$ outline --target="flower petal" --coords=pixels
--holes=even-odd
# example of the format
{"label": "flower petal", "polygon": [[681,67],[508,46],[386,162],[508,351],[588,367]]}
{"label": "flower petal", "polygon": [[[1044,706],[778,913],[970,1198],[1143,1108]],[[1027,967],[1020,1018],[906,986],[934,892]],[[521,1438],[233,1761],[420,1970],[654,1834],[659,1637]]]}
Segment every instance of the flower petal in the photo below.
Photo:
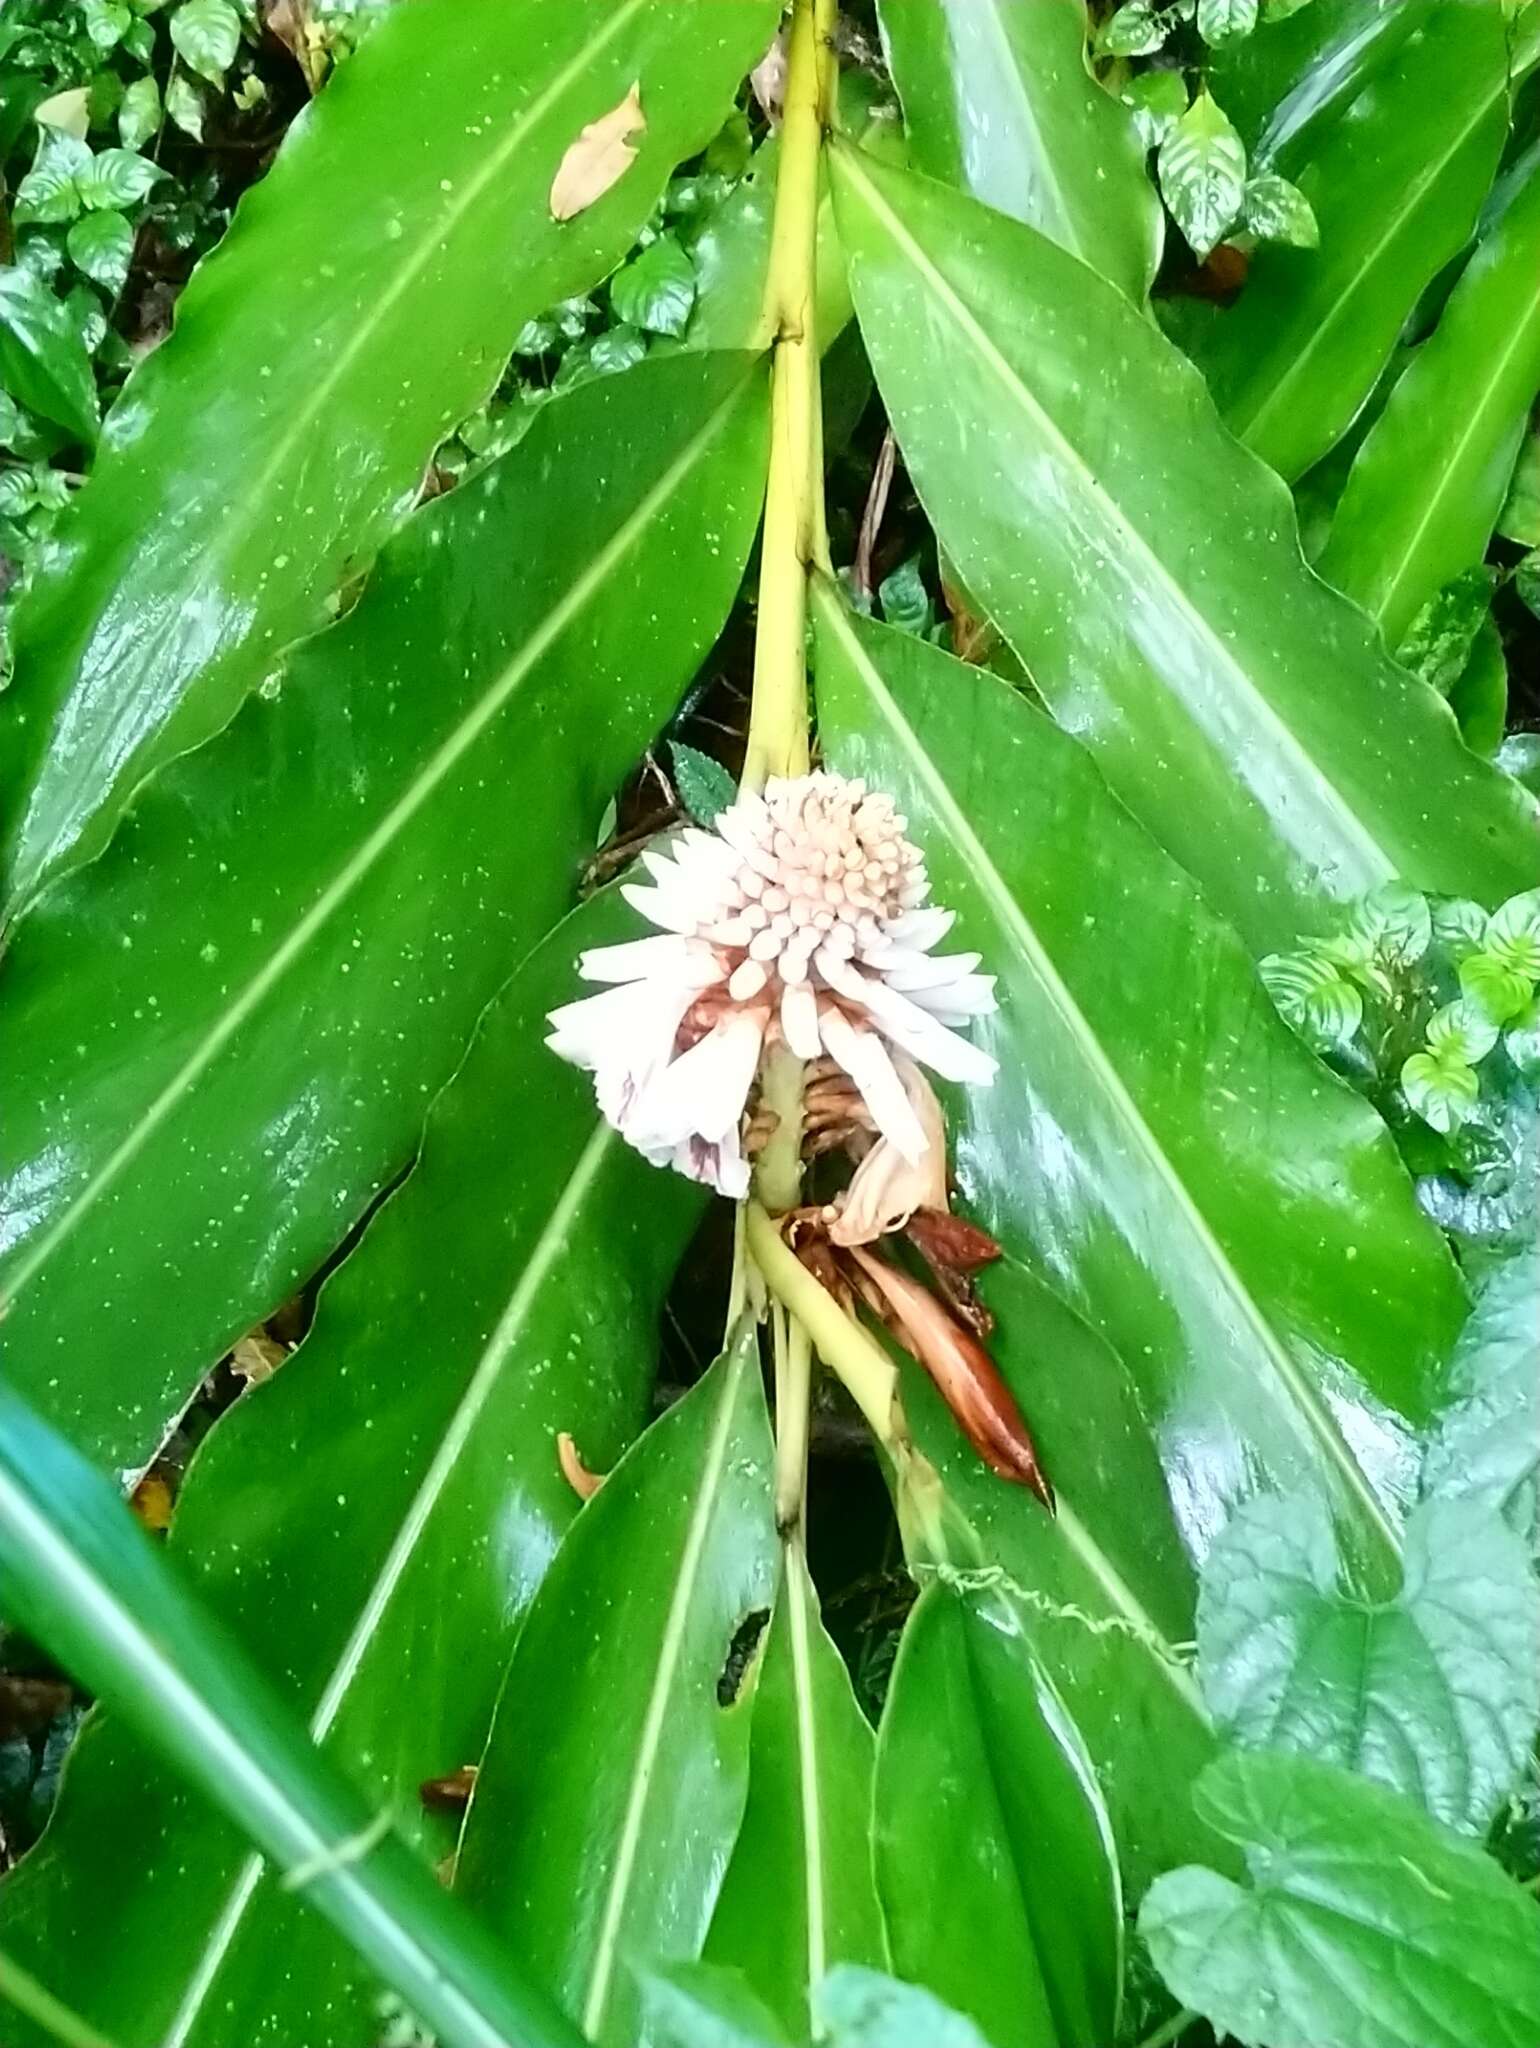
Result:
{"label": "flower petal", "polygon": [[625,983],[648,978],[657,973],[669,973],[682,967],[690,956],[690,943],[684,936],[674,933],[658,933],[649,937],[585,951],[579,958],[579,973],[585,980],[612,983]]}
{"label": "flower petal", "polygon": [[696,1135],[716,1142],[738,1127],[756,1071],[764,1036],[765,1014],[759,1010],[730,1012],[703,1038],[654,1077],[623,1125],[624,1136],[642,1148],[673,1147]]}
{"label": "flower petal", "polygon": [[781,1000],[780,1017],[782,1035],[789,1050],[796,1057],[806,1061],[818,1058],[823,1048],[820,1036],[817,999],[811,985],[805,981],[784,984]]}
{"label": "flower petal", "polygon": [[928,1145],[926,1132],[906,1093],[886,1049],[876,1032],[857,1030],[838,1009],[829,1004],[820,1011],[821,1034],[827,1050],[857,1086],[883,1137],[889,1140],[908,1163],[917,1166],[923,1161]]}

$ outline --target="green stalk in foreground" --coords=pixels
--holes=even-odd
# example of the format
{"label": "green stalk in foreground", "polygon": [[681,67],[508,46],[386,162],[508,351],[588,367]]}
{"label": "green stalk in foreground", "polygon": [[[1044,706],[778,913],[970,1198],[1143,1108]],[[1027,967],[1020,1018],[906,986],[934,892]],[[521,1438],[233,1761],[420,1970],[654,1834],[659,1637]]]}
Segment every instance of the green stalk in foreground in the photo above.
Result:
{"label": "green stalk in foreground", "polygon": [[515,1967],[422,1864],[315,1750],[305,1729],[240,1648],[185,1590],[108,1483],[12,1392],[0,1386],[0,1607],[239,1826],[448,2048],[581,2048],[581,2036],[543,1993],[519,1981]]}

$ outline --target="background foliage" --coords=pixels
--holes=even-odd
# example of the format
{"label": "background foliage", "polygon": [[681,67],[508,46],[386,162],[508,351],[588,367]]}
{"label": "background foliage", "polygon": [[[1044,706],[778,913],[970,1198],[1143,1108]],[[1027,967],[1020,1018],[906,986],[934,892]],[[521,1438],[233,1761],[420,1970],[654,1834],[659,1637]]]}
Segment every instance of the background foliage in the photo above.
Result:
{"label": "background foliage", "polygon": [[[1540,5],[1450,0],[874,0],[845,8],[813,229],[830,565],[811,576],[809,636],[822,758],[895,793],[966,942],[1000,979],[995,1088],[947,1094],[959,1204],[1001,1247],[984,1280],[995,1356],[1053,1477],[1058,1513],[986,1469],[919,1368],[892,1361],[914,1450],[882,1459],[832,1375],[817,1382],[806,1540],[774,1514],[771,1428],[753,1323],[728,1314],[732,1217],[628,1152],[540,1040],[581,950],[633,929],[612,881],[656,834],[729,802],[743,756],[777,348],[764,297],[787,89],[777,0],[10,0],[0,18],[0,558],[4,564],[0,1609],[0,1985],[7,2045],[390,2048],[499,2043],[990,2048],[1531,2048],[1540,2030],[1540,1591],[1537,1587],[1540,788]],[[586,128],[638,105],[627,143],[566,219],[552,187]]]}

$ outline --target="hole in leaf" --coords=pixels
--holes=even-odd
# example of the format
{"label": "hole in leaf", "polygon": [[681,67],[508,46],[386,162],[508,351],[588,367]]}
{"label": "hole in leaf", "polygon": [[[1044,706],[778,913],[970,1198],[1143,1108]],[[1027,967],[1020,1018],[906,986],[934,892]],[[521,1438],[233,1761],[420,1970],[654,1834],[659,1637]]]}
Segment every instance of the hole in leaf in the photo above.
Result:
{"label": "hole in leaf", "polygon": [[740,1623],[731,1638],[724,1664],[717,1682],[716,1695],[719,1706],[727,1708],[735,1704],[739,1696],[746,1673],[770,1616],[768,1607],[751,1611]]}

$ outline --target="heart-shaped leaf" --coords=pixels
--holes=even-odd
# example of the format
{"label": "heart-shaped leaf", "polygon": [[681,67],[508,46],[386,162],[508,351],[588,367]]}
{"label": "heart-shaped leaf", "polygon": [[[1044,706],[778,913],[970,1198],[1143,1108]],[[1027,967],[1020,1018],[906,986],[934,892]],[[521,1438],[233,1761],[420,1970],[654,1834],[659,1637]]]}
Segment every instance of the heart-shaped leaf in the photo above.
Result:
{"label": "heart-shaped leaf", "polygon": [[[1260,951],[1281,949],[1322,920],[1323,896],[1352,900],[1388,879],[1493,901],[1533,881],[1540,859],[1529,799],[1465,748],[1443,707],[1390,660],[1360,611],[1321,585],[1302,563],[1288,494],[1225,433],[1196,374],[1126,299],[1040,235],[940,186],[838,146],[833,157],[836,200],[859,321],[912,478],[961,577],[1017,651],[1056,717],[1090,747],[1117,792]],[[946,404],[937,401],[936,348],[947,350]]]}
{"label": "heart-shaped leaf", "polygon": [[1540,1322],[1535,1313],[1540,1296],[1540,1255],[1531,1249],[1501,1265],[1487,1280],[1456,1346],[1449,1368],[1446,1403],[1438,1418],[1423,1463],[1423,1487],[1430,1497],[1457,1495],[1487,1504],[1535,1547],[1540,1531]]}
{"label": "heart-shaped leaf", "polygon": [[1199,1611],[1200,1668],[1204,1692],[1219,1731],[1239,1744],[1290,1750],[1344,1766],[1400,1791],[1454,1828],[1482,1834],[1521,1774],[1540,1719],[1540,1593],[1525,1545],[1484,1502],[1434,1497],[1413,1513],[1406,1531],[1405,1582],[1394,1601],[1374,1607],[1345,1591],[1331,1529],[1318,1505],[1298,1498],[1257,1500],[1237,1510],[1205,1562]]}
{"label": "heart-shaped leaf", "polygon": [[[102,845],[134,785],[152,768],[219,730],[295,639],[321,622],[334,592],[363,568],[414,495],[435,444],[491,393],[523,323],[607,274],[634,241],[678,160],[706,143],[774,29],[778,0],[683,11],[671,0],[596,0],[584,6],[510,6],[503,0],[417,0],[387,11],[349,66],[345,90],[321,95],[179,302],[175,332],[136,369],[119,404],[119,427],[17,619],[12,736],[0,767],[10,902],[32,896],[45,877]],[[546,197],[567,144],[639,81],[648,123],[631,171],[574,222],[552,221]],[[232,320],[241,332],[241,375],[232,377],[227,340]]]}
{"label": "heart-shaped leaf", "polygon": [[591,1500],[562,1547],[518,1638],[460,1850],[456,1883],[539,1984],[549,1989],[594,2043],[633,2044],[638,1993],[627,1964],[700,1953],[747,1793],[753,1674],[745,1665],[743,1633],[765,1620],[774,1590],[778,1548],[770,1492],[770,1449],[754,1329],[749,1325],[697,1387],[641,1440]]}
{"label": "heart-shaped leaf", "polygon": [[892,72],[902,102],[911,161],[915,168],[960,187],[986,203],[1039,229],[1142,303],[1160,260],[1161,216],[1130,115],[1091,78],[1085,60],[1087,25],[1083,0],[1038,0],[1026,7],[1007,0],[880,0],[879,16]]}
{"label": "heart-shaped leaf", "polygon": [[[294,654],[276,694],[256,696],[218,741],[162,773],[104,858],[51,891],[11,941],[0,1033],[13,1106],[0,1135],[8,1373],[110,1466],[140,1465],[212,1361],[310,1274],[411,1152],[426,1102],[454,1069],[483,1006],[567,905],[605,803],[678,698],[727,613],[757,521],[763,477],[763,383],[750,357],[684,356],[594,384],[545,408],[521,446],[471,486],[438,499],[403,530],[348,619]],[[672,574],[680,547],[706,531],[717,537],[687,579]],[[93,1364],[104,1329],[113,1332],[114,1372]]]}
{"label": "heart-shaped leaf", "polygon": [[1473,1844],[1456,1837],[1383,1787],[1302,1757],[1237,1753],[1213,1765],[1197,1786],[1198,1812],[1220,1835],[1242,1846],[1253,1874],[1250,1889],[1206,1869],[1184,1869],[1158,1879],[1142,1906],[1138,1925],[1164,1978],[1180,2002],[1255,2048],[1430,2048],[1529,2048],[1540,2032],[1540,1915],[1531,1899]]}
{"label": "heart-shaped leaf", "polygon": [[[556,1435],[565,1430],[596,1469],[608,1467],[645,1420],[661,1300],[701,1205],[700,1191],[656,1174],[594,1120],[589,1084],[541,1044],[544,1015],[568,994],[577,952],[616,936],[630,913],[605,898],[560,924],[490,1009],[463,1067],[434,1108],[419,1161],[325,1291],[304,1347],[223,1419],[196,1460],[177,1505],[171,1549],[238,1639],[277,1676],[313,1735],[429,1862],[451,1851],[452,1827],[418,1800],[419,1783],[446,1777],[481,1754],[515,1630],[579,1501],[558,1467]],[[120,2048],[157,2048],[169,2033],[188,2048],[271,2035],[345,2048],[339,2012],[356,2012],[360,2048],[371,2037],[375,1986],[349,1953],[213,1814],[192,1801],[117,1720],[88,1727],[45,1840],[7,1887],[6,1947],[48,1981],[64,1986]]]}

